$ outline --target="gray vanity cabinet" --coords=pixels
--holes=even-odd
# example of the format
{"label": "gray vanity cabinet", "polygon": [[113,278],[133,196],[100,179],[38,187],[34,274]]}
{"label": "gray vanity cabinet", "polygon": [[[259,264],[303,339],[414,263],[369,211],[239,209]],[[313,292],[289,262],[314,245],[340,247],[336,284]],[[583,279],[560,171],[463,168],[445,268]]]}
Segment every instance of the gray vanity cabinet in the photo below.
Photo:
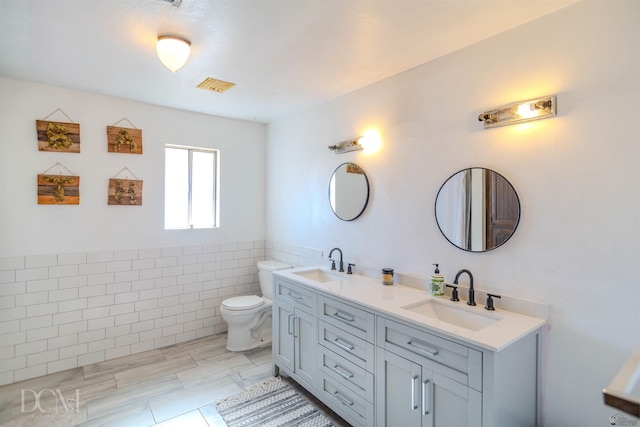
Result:
{"label": "gray vanity cabinet", "polygon": [[482,352],[415,328],[378,316],[378,338],[376,379],[377,385],[377,425],[393,425],[399,420],[406,421],[406,425],[428,427],[436,426],[461,427],[482,426]]}
{"label": "gray vanity cabinet", "polygon": [[327,291],[315,289],[275,275],[274,282],[273,322],[273,355],[275,376],[281,369],[327,405],[353,426],[372,427],[402,426],[408,427],[537,427],[539,392],[537,385],[540,330],[531,331],[499,351],[493,351],[436,331],[403,318],[343,299]]}
{"label": "gray vanity cabinet", "polygon": [[[283,368],[293,379],[306,386],[315,386],[317,375],[317,347],[318,343],[316,309],[316,294],[293,284],[276,278],[274,291],[273,321],[275,326],[273,340],[273,356],[278,368]],[[277,374],[277,368],[274,373]]]}
{"label": "gray vanity cabinet", "polygon": [[379,315],[377,319],[376,356],[376,418],[378,426],[401,425],[396,419],[406,420],[410,426],[483,427],[521,426],[532,427],[537,426],[537,410],[538,392],[537,385],[539,333],[533,333],[513,344],[500,353],[476,348],[459,341],[447,338]]}
{"label": "gray vanity cabinet", "polygon": [[318,300],[319,326],[319,386],[320,398],[352,425],[357,426],[373,426],[375,422],[374,405],[375,337],[375,315],[359,307],[319,295]]}
{"label": "gray vanity cabinet", "polygon": [[398,425],[430,427],[435,426],[459,427],[468,426],[481,426],[481,393],[457,382],[439,373],[420,364],[420,357],[413,360],[406,359],[382,348],[377,348],[377,400],[376,413],[377,425],[382,426]]}

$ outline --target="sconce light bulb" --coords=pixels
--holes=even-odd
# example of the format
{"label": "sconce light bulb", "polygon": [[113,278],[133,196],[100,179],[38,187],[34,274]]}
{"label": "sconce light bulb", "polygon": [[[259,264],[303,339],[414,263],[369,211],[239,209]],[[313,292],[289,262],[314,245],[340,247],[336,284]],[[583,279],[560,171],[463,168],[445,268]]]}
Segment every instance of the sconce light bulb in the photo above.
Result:
{"label": "sconce light bulb", "polygon": [[363,136],[358,139],[358,143],[363,147],[364,152],[368,154],[376,152],[380,149],[382,145],[382,141],[379,133],[375,130],[368,130],[363,132]]}
{"label": "sconce light bulb", "polygon": [[519,115],[523,118],[530,118],[534,117],[538,115],[538,109],[537,109],[535,104],[531,103],[525,103],[520,105],[519,105],[517,109],[518,115]]}

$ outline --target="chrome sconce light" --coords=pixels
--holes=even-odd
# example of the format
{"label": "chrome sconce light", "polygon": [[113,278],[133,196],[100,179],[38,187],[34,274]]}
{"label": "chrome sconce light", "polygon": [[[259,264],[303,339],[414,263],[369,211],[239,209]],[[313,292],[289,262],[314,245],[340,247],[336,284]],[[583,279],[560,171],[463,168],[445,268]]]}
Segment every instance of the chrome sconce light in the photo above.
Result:
{"label": "chrome sconce light", "polygon": [[328,148],[333,151],[337,154],[340,154],[348,152],[353,151],[363,150],[363,146],[359,142],[362,137],[358,137],[337,143],[338,144],[330,145]]}
{"label": "chrome sconce light", "polygon": [[552,117],[556,116],[556,95],[536,99],[514,103],[492,110],[483,113],[478,116],[478,120],[484,123],[484,129],[495,127],[508,125],[546,118]]}

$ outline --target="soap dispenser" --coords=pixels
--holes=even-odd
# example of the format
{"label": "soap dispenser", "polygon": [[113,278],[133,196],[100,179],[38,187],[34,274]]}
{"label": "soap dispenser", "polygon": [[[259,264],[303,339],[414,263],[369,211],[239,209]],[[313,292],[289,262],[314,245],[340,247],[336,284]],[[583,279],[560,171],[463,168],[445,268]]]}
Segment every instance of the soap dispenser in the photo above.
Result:
{"label": "soap dispenser", "polygon": [[440,273],[438,268],[439,264],[433,264],[435,267],[435,272],[431,275],[430,280],[430,294],[433,296],[444,296],[444,277]]}

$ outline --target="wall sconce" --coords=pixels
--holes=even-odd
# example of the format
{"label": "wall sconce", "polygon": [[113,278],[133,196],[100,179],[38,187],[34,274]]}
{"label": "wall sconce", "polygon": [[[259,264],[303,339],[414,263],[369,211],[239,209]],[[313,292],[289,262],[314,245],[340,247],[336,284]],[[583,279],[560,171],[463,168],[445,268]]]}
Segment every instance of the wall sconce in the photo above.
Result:
{"label": "wall sconce", "polygon": [[346,140],[330,146],[328,148],[333,151],[337,154],[340,154],[348,152],[353,151],[363,150],[363,146],[359,142],[362,137],[358,137],[352,139]]}
{"label": "wall sconce", "polygon": [[478,120],[484,122],[484,129],[489,128],[519,123],[556,116],[556,95],[511,104],[489,111],[483,113],[478,116]]}
{"label": "wall sconce", "polygon": [[172,36],[158,36],[156,47],[157,54],[162,63],[170,70],[174,73],[185,65],[190,55],[190,42],[181,38]]}

